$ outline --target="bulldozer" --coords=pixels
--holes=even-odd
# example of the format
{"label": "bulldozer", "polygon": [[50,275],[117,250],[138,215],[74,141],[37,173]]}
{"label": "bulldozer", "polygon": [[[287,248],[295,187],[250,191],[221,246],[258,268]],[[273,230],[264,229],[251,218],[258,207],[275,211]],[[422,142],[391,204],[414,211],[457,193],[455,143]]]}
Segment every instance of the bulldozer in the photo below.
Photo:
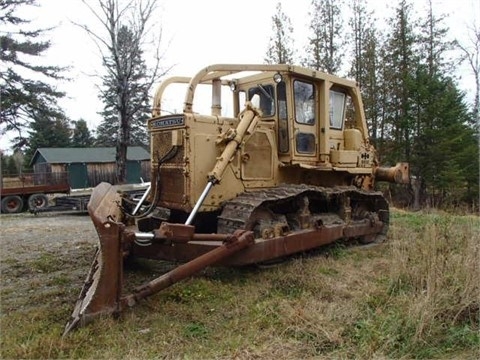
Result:
{"label": "bulldozer", "polygon": [[[290,65],[218,64],[205,67],[192,77],[171,77],[159,84],[154,96],[152,114],[147,123],[151,149],[151,184],[140,199],[131,199],[112,185],[102,182],[93,191],[87,208],[99,237],[99,244],[92,265],[65,330],[65,334],[101,316],[118,314],[142,300],[210,266],[241,266],[268,263],[306,252],[337,241],[368,243],[383,241],[387,233],[389,221],[389,204],[381,192],[375,190],[376,183],[382,181],[404,184],[409,183],[409,163],[399,163],[392,167],[380,167],[377,153],[370,141],[359,87],[355,82],[311,69]],[[128,258],[146,258],[172,262],[178,266],[128,293],[124,293],[124,261]],[[166,113],[162,108],[166,90],[183,85],[185,92],[182,112]],[[207,103],[206,114],[198,110]]]}

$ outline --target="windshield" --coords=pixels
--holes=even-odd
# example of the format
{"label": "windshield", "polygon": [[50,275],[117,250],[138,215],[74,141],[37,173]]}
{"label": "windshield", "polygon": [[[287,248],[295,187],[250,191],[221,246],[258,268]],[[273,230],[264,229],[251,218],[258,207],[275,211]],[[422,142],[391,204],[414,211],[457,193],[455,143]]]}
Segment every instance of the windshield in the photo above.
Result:
{"label": "windshield", "polygon": [[259,103],[260,108],[262,111],[264,117],[273,116],[275,113],[275,106],[274,97],[275,99],[274,87],[271,85],[266,85],[258,84],[257,86],[249,89],[248,92],[248,99],[251,101],[254,96],[257,94],[260,100]]}

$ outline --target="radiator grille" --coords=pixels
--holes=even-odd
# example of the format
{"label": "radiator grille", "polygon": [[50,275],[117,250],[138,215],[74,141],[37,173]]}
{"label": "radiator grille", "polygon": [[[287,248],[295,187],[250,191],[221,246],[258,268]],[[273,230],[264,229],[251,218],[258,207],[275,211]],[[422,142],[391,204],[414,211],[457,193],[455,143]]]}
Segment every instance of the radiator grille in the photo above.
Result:
{"label": "radiator grille", "polygon": [[[160,196],[157,205],[174,209],[185,210],[185,168],[184,155],[185,151],[183,146],[179,146],[174,157],[163,163],[160,169]],[[159,131],[152,134],[152,179],[156,180],[158,165],[158,161],[164,157],[172,148],[172,135],[171,131]]]}
{"label": "radiator grille", "polygon": [[[171,131],[165,131],[163,132],[159,132],[152,135],[152,163],[157,164],[158,160],[162,158],[169,152],[172,147],[172,136]],[[180,146],[174,158],[170,159],[167,163],[174,164],[179,164],[183,162],[184,152],[183,146]]]}

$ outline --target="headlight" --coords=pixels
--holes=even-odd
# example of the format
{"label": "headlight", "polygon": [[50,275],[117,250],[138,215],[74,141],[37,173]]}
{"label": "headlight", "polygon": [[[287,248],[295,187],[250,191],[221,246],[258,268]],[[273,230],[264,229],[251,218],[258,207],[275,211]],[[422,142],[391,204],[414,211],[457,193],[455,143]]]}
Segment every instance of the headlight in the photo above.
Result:
{"label": "headlight", "polygon": [[277,73],[274,74],[273,78],[274,82],[278,84],[279,83],[283,80],[283,78],[281,74],[277,72]]}

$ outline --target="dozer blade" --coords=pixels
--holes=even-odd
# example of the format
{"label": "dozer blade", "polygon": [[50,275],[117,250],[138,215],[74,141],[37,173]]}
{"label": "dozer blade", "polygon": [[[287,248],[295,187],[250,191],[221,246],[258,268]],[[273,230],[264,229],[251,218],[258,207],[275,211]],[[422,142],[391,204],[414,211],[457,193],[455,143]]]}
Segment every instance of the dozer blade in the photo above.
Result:
{"label": "dozer blade", "polygon": [[120,298],[122,290],[123,263],[121,238],[124,226],[121,222],[120,196],[115,187],[107,183],[100,183],[93,191],[88,206],[88,210],[99,237],[99,246],[96,252],[95,257],[74,309],[70,321],[66,324],[64,335],[76,328],[89,323],[92,319],[101,315],[114,314],[120,312]]}
{"label": "dozer blade", "polygon": [[[217,243],[209,252],[202,254],[147,283],[137,288],[130,294],[122,295],[123,277],[123,244],[136,235],[125,230],[125,226],[122,222],[122,213],[120,208],[121,198],[116,187],[106,183],[102,183],[95,188],[91,196],[88,206],[89,212],[99,237],[99,245],[92,265],[76,303],[70,321],[65,325],[64,336],[74,329],[84,326],[99,316],[119,314],[126,306],[132,306],[140,300],[172,285],[190,276],[204,268],[220,261],[240,251],[254,243],[254,235],[252,231],[239,230],[232,234],[195,234],[193,226],[189,225],[164,223],[162,228],[166,229],[164,240],[181,243],[187,240],[212,240]],[[184,238],[187,233],[188,239]]]}

